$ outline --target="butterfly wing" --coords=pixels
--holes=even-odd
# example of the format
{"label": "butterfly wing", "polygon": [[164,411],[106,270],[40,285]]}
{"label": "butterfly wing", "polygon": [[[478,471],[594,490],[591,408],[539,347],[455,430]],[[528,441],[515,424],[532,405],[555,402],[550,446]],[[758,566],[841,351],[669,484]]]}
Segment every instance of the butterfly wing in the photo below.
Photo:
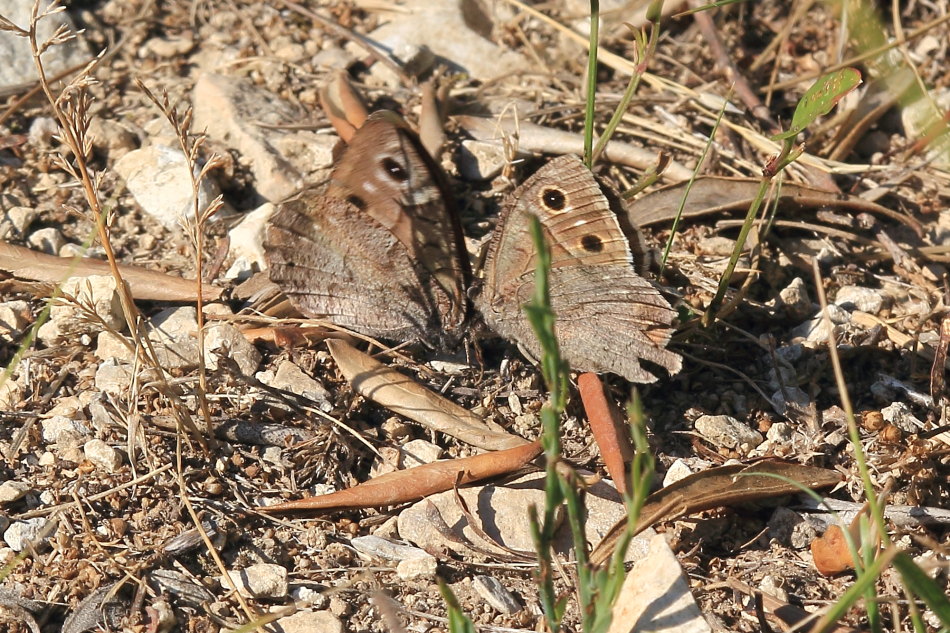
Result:
{"label": "butterfly wing", "polygon": [[445,192],[444,176],[413,135],[392,113],[374,113],[354,136],[335,169],[324,192],[306,191],[281,205],[267,229],[264,243],[271,278],[305,315],[324,318],[368,335],[394,340],[420,339],[436,346],[456,341],[465,318],[470,271],[464,253],[458,218]]}
{"label": "butterfly wing", "polygon": [[446,315],[447,325],[459,325],[465,317],[466,291],[471,281],[471,272],[459,219],[442,170],[423,147],[417,136],[392,112],[380,111],[372,114],[354,136],[332,175],[326,195],[350,201],[388,230],[404,245],[413,260],[429,273],[433,282],[440,286],[450,300],[450,314]]}
{"label": "butterfly wing", "polygon": [[573,367],[580,370],[617,373],[634,382],[654,382],[657,377],[639,363],[643,359],[676,374],[681,366],[681,357],[665,348],[672,334],[675,312],[652,284],[636,273],[629,243],[599,183],[577,157],[566,156],[551,161],[508,197],[486,259],[484,284],[476,303],[490,327],[503,336],[516,341],[536,355],[541,350],[521,307],[531,299],[534,291],[535,255],[529,232],[529,218],[532,213],[540,218],[552,255],[550,290],[560,350]]}

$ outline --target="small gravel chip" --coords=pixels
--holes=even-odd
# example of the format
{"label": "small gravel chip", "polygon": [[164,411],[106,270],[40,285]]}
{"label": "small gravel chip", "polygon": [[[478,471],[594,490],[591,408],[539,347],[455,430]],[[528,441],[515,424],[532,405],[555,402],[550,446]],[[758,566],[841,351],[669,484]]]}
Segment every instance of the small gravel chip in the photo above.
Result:
{"label": "small gravel chip", "polygon": [[695,422],[696,431],[716,445],[729,448],[754,447],[762,443],[763,439],[762,434],[730,416],[724,415],[705,415],[698,418]]}
{"label": "small gravel chip", "polygon": [[342,633],[343,625],[340,619],[328,611],[301,611],[277,620],[276,624],[283,633]]}
{"label": "small gravel chip", "polygon": [[523,608],[518,600],[500,581],[493,577],[485,575],[477,575],[473,580],[473,584],[476,591],[493,609],[503,614],[515,614]]}
{"label": "small gravel chip", "polygon": [[122,466],[122,455],[118,450],[99,439],[92,439],[85,443],[84,448],[84,454],[86,459],[101,469],[109,473],[117,471]]}
{"label": "small gravel chip", "polygon": [[437,562],[434,556],[426,553],[425,555],[406,559],[399,562],[396,567],[397,576],[402,580],[410,580],[426,578],[434,578],[437,570]]}
{"label": "small gravel chip", "polygon": [[[281,598],[287,595],[288,589],[287,570],[282,566],[269,563],[258,563],[238,571],[229,571],[228,574],[242,595],[253,598]],[[228,586],[226,581],[222,579],[222,584]]]}
{"label": "small gravel chip", "polygon": [[0,505],[12,503],[20,499],[30,490],[30,486],[24,482],[10,481],[5,481],[0,486]]}
{"label": "small gravel chip", "polygon": [[834,303],[848,311],[857,310],[872,314],[877,314],[884,307],[884,297],[881,291],[869,288],[856,286],[842,286],[838,291],[835,298]]}
{"label": "small gravel chip", "polygon": [[10,548],[17,552],[22,552],[27,546],[31,542],[36,546],[40,545],[37,540],[47,522],[47,518],[39,517],[33,519],[29,519],[12,523],[6,530],[3,535],[3,539]]}
{"label": "small gravel chip", "polygon": [[90,434],[90,430],[84,425],[78,421],[62,416],[54,416],[47,419],[42,422],[42,434],[43,438],[47,443],[62,444],[68,443],[71,441],[78,441],[82,436]]}

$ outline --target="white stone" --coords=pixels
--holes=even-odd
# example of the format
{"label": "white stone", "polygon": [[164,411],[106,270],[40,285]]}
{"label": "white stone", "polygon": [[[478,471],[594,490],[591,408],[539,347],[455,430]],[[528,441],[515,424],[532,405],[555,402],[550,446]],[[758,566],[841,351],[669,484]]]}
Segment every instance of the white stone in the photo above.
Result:
{"label": "white stone", "polygon": [[923,422],[915,416],[909,406],[903,402],[896,402],[882,408],[881,413],[885,421],[890,423],[907,433],[916,433],[925,427]]}
{"label": "white stone", "polygon": [[719,447],[740,448],[747,451],[759,445],[763,440],[762,434],[730,416],[724,415],[705,415],[698,418],[695,422],[696,431]]}
{"label": "white stone", "polygon": [[50,417],[59,415],[73,419],[85,417],[82,412],[83,406],[78,396],[66,396],[61,399],[50,409],[45,414]]}
{"label": "white stone", "polygon": [[127,362],[132,360],[133,354],[129,347],[126,343],[127,339],[121,336],[117,336],[111,332],[103,331],[97,337],[95,355],[100,359],[104,361],[111,360],[121,360]]}
{"label": "white stone", "polygon": [[105,393],[115,396],[123,396],[127,394],[133,377],[131,368],[115,358],[109,358],[99,365],[95,377],[95,384],[97,389]]}
{"label": "white stone", "polygon": [[329,611],[300,611],[289,616],[278,619],[275,623],[282,633],[343,633],[343,625],[341,620],[335,615]]}
{"label": "white stone", "polygon": [[239,224],[238,224],[228,232],[230,246],[229,254],[237,260],[243,258],[252,264],[256,264],[259,270],[266,269],[266,260],[263,248],[263,242],[264,232],[271,216],[277,208],[273,203],[268,202],[246,214]]}
{"label": "white stone", "polygon": [[667,471],[665,475],[662,483],[664,487],[676,482],[684,478],[693,474],[692,469],[681,459],[676,459]]}
{"label": "white stone", "polygon": [[402,581],[426,578],[434,578],[437,571],[437,562],[434,556],[427,554],[425,556],[410,558],[400,561],[396,567],[396,574]]}
{"label": "white stone", "polygon": [[122,454],[118,450],[99,439],[93,439],[86,442],[83,448],[85,457],[89,461],[106,472],[113,473],[121,467],[123,461]]}
{"label": "white stone", "polygon": [[153,316],[150,321],[149,338],[153,341],[156,354],[159,364],[167,369],[174,368],[188,368],[196,366],[198,358],[197,323],[197,310],[192,306],[182,306],[163,310]]}
{"label": "white stone", "polygon": [[122,121],[117,121],[96,116],[90,122],[89,133],[92,143],[95,148],[108,151],[110,160],[117,160],[130,151],[136,148],[137,142],[136,134],[129,127],[129,123]]}
{"label": "white stone", "polygon": [[13,300],[0,303],[0,340],[9,341],[20,335],[29,322],[28,319],[30,315],[30,306],[26,301],[20,300]]}
{"label": "white stone", "polygon": [[20,235],[25,235],[30,225],[38,216],[37,210],[32,207],[20,206],[14,206],[5,213],[11,222]]}
{"label": "white stone", "polygon": [[325,405],[329,405],[328,398],[328,393],[321,383],[305,373],[291,361],[285,360],[278,365],[276,373],[264,372],[257,373],[257,378],[267,385],[278,389],[282,389],[307,398],[321,404],[321,408]]}
{"label": "white stone", "polygon": [[54,135],[57,135],[59,131],[59,126],[55,118],[45,116],[41,116],[33,119],[29,127],[28,136],[29,141],[32,145],[45,148],[51,145]]}
{"label": "white stone", "polygon": [[[832,331],[837,331],[836,325],[850,323],[850,314],[837,305],[829,304],[826,309],[829,319],[825,319],[823,315],[823,311],[819,311],[816,316],[793,329],[790,334],[793,339],[802,338],[807,342],[822,344],[826,343]],[[828,320],[832,323],[829,330]]]}
{"label": "white stone", "polygon": [[65,239],[62,234],[58,229],[51,227],[36,230],[28,237],[27,242],[31,247],[47,254],[56,255],[65,243]]}
{"label": "white stone", "polygon": [[30,486],[24,482],[9,480],[0,484],[0,505],[12,503],[22,498],[30,490]]}
{"label": "white stone", "polygon": [[415,439],[404,444],[400,447],[401,467],[405,469],[434,462],[441,458],[443,452],[442,448],[426,440],[420,439]]}
{"label": "white stone", "polygon": [[427,552],[419,548],[374,535],[351,538],[351,546],[360,553],[372,558],[378,558],[391,561],[398,561],[428,556]]}
{"label": "white stone", "polygon": [[777,422],[772,424],[766,433],[766,439],[776,443],[786,443],[791,441],[793,436],[793,430],[791,426],[783,422]]}
{"label": "white stone", "polygon": [[[163,145],[155,145],[128,152],[115,163],[115,170],[125,181],[130,192],[144,211],[170,230],[179,230],[183,219],[194,219],[194,202],[189,163],[185,156],[179,149]],[[205,177],[199,185],[199,208],[204,211],[219,192],[213,181]],[[200,167],[195,165],[195,175],[199,173]]]}
{"label": "white stone", "polygon": [[445,0],[435,3],[430,0],[408,0],[401,5],[399,14],[394,14],[378,28],[368,34],[371,39],[391,51],[407,51],[420,50],[425,47],[448,64],[452,70],[464,72],[474,78],[484,81],[494,79],[506,74],[519,71],[529,66],[524,57],[483,37],[469,26],[465,0]]}
{"label": "white stone", "polygon": [[[281,598],[287,595],[288,589],[287,570],[283,566],[270,563],[257,563],[241,570],[228,572],[229,576],[243,595],[253,598]],[[222,584],[227,585],[226,581],[222,579]]]}
{"label": "white stone", "polygon": [[[528,508],[531,504],[542,509],[545,499],[543,474],[536,473],[505,484],[468,487],[458,491],[489,537],[504,546],[515,550],[534,551],[528,520]],[[423,548],[442,548],[463,554],[470,554],[471,550],[462,542],[448,539],[432,525],[430,503],[440,513],[445,524],[452,526],[462,538],[481,547],[494,551],[494,545],[485,541],[471,526],[459,507],[453,490],[430,496],[402,511],[398,518],[398,531],[401,537]],[[584,499],[588,511],[587,538],[593,544],[597,544],[614,524],[627,514],[617,491],[603,481],[590,486]],[[559,552],[568,552],[574,548],[569,528],[565,523],[557,533],[555,545]],[[628,560],[634,560],[643,535],[637,537],[628,552]]]}
{"label": "white stone", "polygon": [[242,375],[247,376],[252,376],[260,364],[261,358],[260,353],[237,328],[228,323],[215,323],[207,327],[204,343],[206,364],[212,370],[218,369],[220,358],[229,357],[236,363]]}
{"label": "white stone", "polygon": [[807,288],[804,282],[800,277],[796,277],[790,282],[788,286],[780,291],[779,295],[783,305],[790,318],[797,320],[806,319],[813,311],[813,304],[808,294]]}
{"label": "white stone", "polygon": [[49,343],[63,337],[75,338],[85,334],[94,334],[103,330],[103,324],[117,331],[122,329],[125,323],[115,280],[111,275],[96,275],[85,277],[70,277],[61,284],[61,297],[55,301],[50,309],[50,320],[41,327],[38,335],[40,340]]}
{"label": "white stone", "polygon": [[168,601],[163,599],[159,599],[152,602],[149,608],[149,628],[156,633],[171,633],[178,622],[174,611]]}
{"label": "white stone", "polygon": [[881,291],[869,288],[856,286],[842,286],[836,294],[834,303],[840,307],[850,311],[855,309],[864,312],[872,314],[877,314],[884,307],[884,297]]}
{"label": "white stone", "polygon": [[80,441],[82,437],[90,434],[91,432],[86,426],[79,421],[62,416],[54,416],[42,421],[42,435],[45,442],[56,444],[65,444]]}
{"label": "white stone", "polygon": [[298,190],[305,182],[317,182],[322,174],[333,162],[332,150],[336,142],[335,137],[317,134],[309,130],[286,130],[286,122],[300,119],[304,114],[281,97],[249,82],[235,77],[204,72],[196,81],[192,101],[194,108],[194,126],[205,131],[209,137],[237,150],[254,175],[255,186],[260,194],[272,202],[279,202]]}
{"label": "white stone", "polygon": [[4,532],[3,538],[7,545],[16,552],[20,552],[27,548],[28,544],[33,543],[35,547],[41,544],[37,540],[47,523],[47,519],[42,517],[13,522]]}
{"label": "white stone", "polygon": [[255,273],[255,265],[244,256],[235,259],[231,266],[227,270],[222,277],[226,280],[233,282],[240,282],[248,279]]}
{"label": "white stone", "polygon": [[[28,39],[9,32],[0,32],[0,89],[33,82],[38,78]],[[60,72],[85,62],[90,58],[87,46],[80,36],[63,43],[51,46],[42,55],[46,76],[53,76]],[[22,29],[28,29],[33,2],[25,0],[1,0],[0,5],[0,14]],[[47,41],[61,24],[74,32],[74,26],[67,12],[61,12],[40,20],[37,25],[37,38],[40,43]],[[43,1],[40,8],[47,6],[49,2]]]}
{"label": "white stone", "polygon": [[613,617],[607,633],[630,633],[634,631],[662,631],[666,633],[711,633],[712,629],[705,620],[690,591],[688,582],[676,557],[662,535],[657,535],[650,543],[650,549],[646,558],[637,562],[627,575],[613,608]]}
{"label": "white stone", "polygon": [[325,609],[329,602],[329,598],[321,591],[305,585],[295,586],[291,585],[290,594],[295,603],[302,603],[310,606],[316,609]]}
{"label": "white stone", "polygon": [[147,50],[158,57],[164,58],[183,57],[194,48],[194,40],[188,33],[182,36],[164,37],[153,37],[146,42],[145,47]]}

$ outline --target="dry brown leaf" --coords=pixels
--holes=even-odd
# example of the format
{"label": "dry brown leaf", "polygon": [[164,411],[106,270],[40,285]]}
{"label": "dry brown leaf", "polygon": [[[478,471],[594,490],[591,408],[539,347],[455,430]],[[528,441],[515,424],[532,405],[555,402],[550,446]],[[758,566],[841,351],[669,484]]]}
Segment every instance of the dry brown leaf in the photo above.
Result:
{"label": "dry brown leaf", "polygon": [[[651,494],[642,508],[635,534],[654,524],[716,507],[737,505],[761,499],[801,492],[800,485],[812,489],[834,486],[841,481],[841,475],[835,471],[776,460],[768,460],[750,464],[741,464],[718,467],[690,475]],[[626,526],[626,519],[613,526],[591,555],[591,561],[598,565],[604,563],[611,555],[618,539]]]}
{"label": "dry brown leaf", "polygon": [[[854,568],[854,559],[848,546],[848,535],[856,547],[861,541],[861,527],[862,519],[869,517],[869,503],[864,503],[853,519],[849,527],[847,536],[840,526],[835,524],[831,525],[822,536],[815,538],[811,544],[811,550],[815,567],[822,575],[831,576]],[[881,543],[873,522],[869,521],[871,541]],[[881,495],[882,500],[888,495],[887,489]]]}
{"label": "dry brown leaf", "polygon": [[[690,189],[683,211],[683,217],[694,217],[725,212],[746,212],[755,197],[760,184],[759,179],[708,176],[697,178]],[[779,203],[808,209],[829,208],[845,211],[853,214],[866,212],[885,217],[918,230],[920,226],[907,216],[877,204],[858,198],[795,184],[788,183],[782,185]],[[627,209],[630,220],[640,227],[669,221],[674,218],[688,184],[684,182],[667,186],[642,196],[627,204]]]}
{"label": "dry brown leaf", "polygon": [[617,489],[621,494],[625,494],[627,486],[625,465],[633,456],[628,436],[623,433],[625,427],[623,418],[612,402],[606,396],[602,382],[597,374],[588,372],[578,376],[578,387],[591,431],[598,446],[605,466]]}
{"label": "dry brown leaf", "polygon": [[504,450],[494,451],[471,457],[437,462],[399,471],[388,473],[346,490],[260,508],[263,512],[278,513],[302,511],[355,509],[395,505],[415,501],[430,495],[450,490],[455,486],[473,483],[519,470],[542,452],[539,442],[535,441]]}
{"label": "dry brown leaf", "polygon": [[[49,255],[0,241],[0,269],[16,277],[51,283],[60,283],[70,277],[98,275],[112,275],[108,262],[87,258],[63,258]],[[196,281],[185,279],[135,266],[119,264],[119,271],[131,290],[133,298],[137,300],[160,301],[193,302],[197,300]],[[204,301],[216,301],[222,293],[221,288],[205,284],[202,289]]]}
{"label": "dry brown leaf", "polygon": [[501,430],[492,429],[482,419],[440,395],[433,392],[397,371],[380,363],[344,341],[331,339],[327,341],[327,345],[340,370],[356,391],[365,397],[398,414],[422,424],[428,428],[451,436],[470,445],[487,450],[500,450],[528,444],[527,440]]}
{"label": "dry brown leaf", "polygon": [[853,560],[843,530],[837,525],[830,525],[822,536],[815,538],[810,546],[816,570],[824,576],[831,576],[853,568]]}
{"label": "dry brown leaf", "polygon": [[348,143],[357,129],[362,126],[369,113],[360,94],[349,82],[347,75],[344,71],[339,71],[333,75],[330,82],[319,89],[319,96],[321,107],[336,131],[344,143]]}

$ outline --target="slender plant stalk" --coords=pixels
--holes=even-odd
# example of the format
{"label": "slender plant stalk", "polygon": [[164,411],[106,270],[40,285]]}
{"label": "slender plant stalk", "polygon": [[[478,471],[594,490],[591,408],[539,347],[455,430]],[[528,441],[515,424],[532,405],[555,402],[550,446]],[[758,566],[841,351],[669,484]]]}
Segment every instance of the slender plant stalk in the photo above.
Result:
{"label": "slender plant stalk", "polygon": [[597,82],[597,61],[599,42],[599,0],[590,0],[590,44],[588,58],[586,93],[586,111],[584,133],[584,163],[590,169],[593,164],[593,143],[595,102]]}
{"label": "slender plant stalk", "polygon": [[[663,0],[653,0],[647,10],[646,17],[649,24],[649,36],[642,31],[630,27],[636,42],[637,60],[636,66],[623,95],[619,103],[592,152],[592,156],[589,167],[593,165],[601,155],[610,139],[622,120],[632,99],[638,88],[643,75],[646,71],[655,52],[659,37]],[[597,50],[592,42],[591,50]]]}

